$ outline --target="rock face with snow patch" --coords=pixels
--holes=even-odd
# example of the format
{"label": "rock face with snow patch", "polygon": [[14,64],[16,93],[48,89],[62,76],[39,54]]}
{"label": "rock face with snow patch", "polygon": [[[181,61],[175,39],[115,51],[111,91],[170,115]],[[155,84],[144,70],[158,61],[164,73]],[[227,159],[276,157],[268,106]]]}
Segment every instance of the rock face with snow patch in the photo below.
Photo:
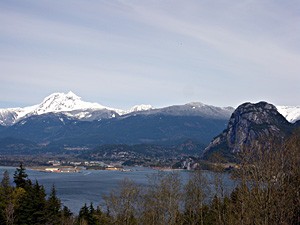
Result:
{"label": "rock face with snow patch", "polygon": [[15,122],[17,117],[18,117],[18,115],[15,111],[8,109],[0,109],[0,125],[7,126],[11,125]]}

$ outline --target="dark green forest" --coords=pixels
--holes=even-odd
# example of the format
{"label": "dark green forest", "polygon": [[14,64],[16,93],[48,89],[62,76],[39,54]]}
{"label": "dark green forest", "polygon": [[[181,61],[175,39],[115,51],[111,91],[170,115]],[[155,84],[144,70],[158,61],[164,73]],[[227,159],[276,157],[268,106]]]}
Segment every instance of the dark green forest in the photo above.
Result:
{"label": "dark green forest", "polygon": [[13,177],[14,186],[10,184],[10,177],[6,171],[3,175],[0,187],[0,224],[7,225],[47,225],[71,225],[130,224],[161,225],[170,224],[195,225],[214,224],[243,225],[252,224],[273,225],[277,224],[288,225],[300,225],[300,142],[299,133],[295,135],[283,144],[271,144],[267,149],[256,146],[250,147],[239,153],[240,162],[239,167],[232,172],[232,177],[237,180],[237,185],[234,190],[228,193],[222,181],[223,170],[215,172],[213,184],[209,184],[206,178],[200,170],[190,173],[190,179],[183,184],[178,173],[159,173],[149,177],[149,185],[145,187],[140,186],[129,180],[124,180],[116,190],[112,190],[110,194],[104,197],[105,207],[96,207],[92,204],[82,206],[77,215],[72,214],[68,208],[63,206],[53,185],[50,195],[46,195],[44,187],[36,181],[32,182],[28,177],[22,164],[16,170]]}

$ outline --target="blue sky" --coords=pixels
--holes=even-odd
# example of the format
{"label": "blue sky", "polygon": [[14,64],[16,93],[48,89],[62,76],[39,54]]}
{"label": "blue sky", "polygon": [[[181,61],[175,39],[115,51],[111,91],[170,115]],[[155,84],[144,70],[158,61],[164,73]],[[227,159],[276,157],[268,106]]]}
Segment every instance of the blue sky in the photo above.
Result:
{"label": "blue sky", "polygon": [[73,91],[85,101],[96,102],[107,106],[125,109],[137,104],[150,104],[156,107],[197,101],[218,106],[236,106],[246,101],[256,102],[263,100],[279,105],[300,105],[300,1],[258,0],[241,1],[187,0],[183,1],[169,0],[144,1],[140,0],[106,1],[62,0],[58,1],[48,0],[0,0],[0,108],[32,105],[41,102],[43,98],[52,93]]}

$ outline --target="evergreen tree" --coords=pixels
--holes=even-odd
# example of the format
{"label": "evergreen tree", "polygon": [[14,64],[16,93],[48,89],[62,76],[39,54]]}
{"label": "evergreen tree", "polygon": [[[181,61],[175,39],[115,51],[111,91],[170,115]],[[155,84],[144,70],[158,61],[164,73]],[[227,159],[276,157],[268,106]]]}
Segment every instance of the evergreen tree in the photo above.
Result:
{"label": "evergreen tree", "polygon": [[95,215],[95,210],[92,203],[91,203],[89,208],[89,212],[87,220],[88,221],[88,225],[96,225],[97,223],[97,221]]}
{"label": "evergreen tree", "polygon": [[47,219],[49,222],[49,224],[56,225],[56,224],[60,224],[61,212],[60,213],[61,207],[61,203],[59,199],[57,198],[56,194],[56,190],[54,185],[53,184],[51,191],[51,192],[46,204],[46,209]]}
{"label": "evergreen tree", "polygon": [[89,211],[89,209],[85,203],[84,206],[80,209],[78,219],[79,223],[88,223]]}
{"label": "evergreen tree", "polygon": [[33,200],[33,216],[35,224],[45,224],[46,218],[46,195],[44,187],[41,185],[36,181],[36,182],[32,189],[31,188],[32,192],[31,191],[30,195]]}
{"label": "evergreen tree", "polygon": [[45,200],[46,195],[45,192],[44,187],[40,185],[36,181],[35,185],[31,185],[31,181],[26,187],[26,192],[24,196],[20,199],[20,204],[17,211],[17,224],[22,225],[42,225],[46,224],[46,212],[45,208],[46,204],[46,198]]}
{"label": "evergreen tree", "polygon": [[14,174],[14,183],[16,184],[16,188],[17,187],[25,188],[29,183],[27,182],[29,182],[27,178],[28,176],[25,171],[25,168],[24,168],[22,163],[21,163],[19,168],[17,168]]}
{"label": "evergreen tree", "polygon": [[6,170],[3,174],[3,178],[0,185],[1,189],[0,194],[0,200],[4,201],[6,204],[11,199],[11,195],[13,190],[12,186],[10,184],[10,180],[8,171]]}
{"label": "evergreen tree", "polygon": [[98,225],[103,224],[108,225],[113,224],[112,222],[112,218],[110,217],[108,213],[103,213],[100,207],[98,206],[94,213],[94,217],[96,218],[97,224],[100,224]]}
{"label": "evergreen tree", "polygon": [[7,170],[5,170],[3,174],[3,178],[1,182],[1,186],[4,188],[9,188],[10,186],[10,181],[9,174]]}
{"label": "evergreen tree", "polygon": [[92,214],[94,214],[95,210],[93,204],[94,203],[90,203],[89,209],[89,213]]}
{"label": "evergreen tree", "polygon": [[74,224],[73,221],[74,221],[73,218],[73,214],[67,206],[63,206],[63,209],[61,211],[61,224],[64,225]]}
{"label": "evergreen tree", "polygon": [[62,213],[64,217],[71,217],[73,214],[67,206],[63,206]]}
{"label": "evergreen tree", "polygon": [[12,196],[13,188],[10,184],[10,180],[8,171],[6,169],[3,174],[3,179],[1,180],[0,187],[0,224],[5,223],[9,223],[12,221],[14,212],[14,206],[12,203]]}

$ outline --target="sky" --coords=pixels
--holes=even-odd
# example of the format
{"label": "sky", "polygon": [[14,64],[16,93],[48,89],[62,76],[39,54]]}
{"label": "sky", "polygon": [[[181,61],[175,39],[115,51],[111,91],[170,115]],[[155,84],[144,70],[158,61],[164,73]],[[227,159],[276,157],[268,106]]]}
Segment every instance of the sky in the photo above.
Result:
{"label": "sky", "polygon": [[231,106],[235,107],[244,102],[266,101],[278,105],[300,106],[300,1],[296,0],[231,0],[179,0],[109,0],[105,1],[97,0],[0,0],[0,108],[29,106],[39,103],[52,92],[74,92],[85,101],[94,102],[111,107],[125,109],[138,104],[150,104],[156,107],[193,102],[198,102],[218,106]]}

